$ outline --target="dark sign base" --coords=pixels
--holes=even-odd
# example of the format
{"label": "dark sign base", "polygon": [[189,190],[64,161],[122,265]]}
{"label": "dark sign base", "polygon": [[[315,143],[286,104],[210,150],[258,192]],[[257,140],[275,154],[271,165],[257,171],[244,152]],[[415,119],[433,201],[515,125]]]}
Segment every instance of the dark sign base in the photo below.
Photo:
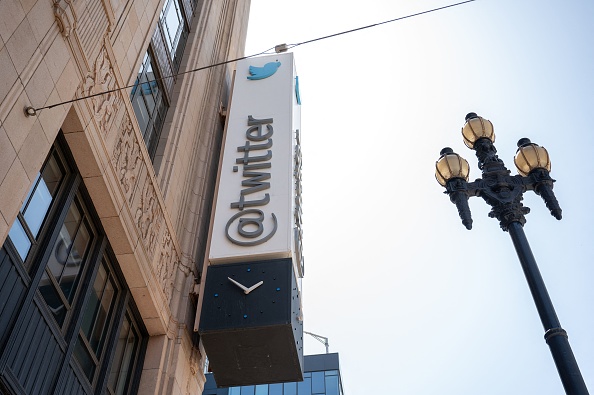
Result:
{"label": "dark sign base", "polygon": [[[290,324],[265,327],[220,331],[209,333],[201,333],[201,339],[209,359],[209,365],[214,375],[215,381],[219,387],[228,387],[232,386],[266,384],[284,382],[294,382],[303,380],[300,352],[296,349],[294,327]],[[301,334],[297,337],[301,339]]]}

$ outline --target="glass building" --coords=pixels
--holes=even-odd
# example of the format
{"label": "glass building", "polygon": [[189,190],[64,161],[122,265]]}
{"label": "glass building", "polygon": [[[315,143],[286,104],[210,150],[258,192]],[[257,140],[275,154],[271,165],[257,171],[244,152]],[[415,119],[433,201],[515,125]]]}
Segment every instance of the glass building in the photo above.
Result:
{"label": "glass building", "polygon": [[304,357],[304,380],[301,382],[292,382],[223,388],[218,388],[212,374],[206,374],[206,382],[202,395],[344,395],[339,366],[339,360],[338,353],[311,355]]}

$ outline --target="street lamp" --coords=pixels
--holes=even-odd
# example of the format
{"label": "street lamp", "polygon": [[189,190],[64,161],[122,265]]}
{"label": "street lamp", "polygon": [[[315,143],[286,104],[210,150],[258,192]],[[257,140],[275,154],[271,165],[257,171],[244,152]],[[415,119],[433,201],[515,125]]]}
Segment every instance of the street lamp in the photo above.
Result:
{"label": "street lamp", "polygon": [[577,395],[587,395],[588,391],[570,346],[567,334],[560,324],[524,232],[525,216],[530,210],[522,205],[523,193],[530,190],[541,196],[552,215],[560,221],[562,211],[553,192],[553,180],[549,174],[551,166],[547,150],[524,138],[518,141],[518,148],[514,161],[519,174],[513,176],[496,154],[494,129],[492,123],[474,113],[469,113],[466,117],[466,122],[462,129],[462,133],[466,146],[475,151],[483,177],[468,183],[469,168],[468,162],[448,148],[443,149],[436,164],[436,177],[438,182],[445,187],[450,199],[456,206],[463,224],[468,229],[472,229],[472,220],[468,202],[470,196],[480,196],[492,207],[489,217],[498,219],[502,230],[509,232],[521,264],[545,331],[544,338],[549,346],[566,394]]}

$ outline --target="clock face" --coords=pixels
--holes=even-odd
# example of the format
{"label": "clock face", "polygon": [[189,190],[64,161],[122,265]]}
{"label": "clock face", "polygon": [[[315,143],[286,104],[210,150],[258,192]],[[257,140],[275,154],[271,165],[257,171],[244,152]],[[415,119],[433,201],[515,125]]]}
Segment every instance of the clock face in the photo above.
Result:
{"label": "clock face", "polygon": [[255,327],[270,325],[291,323],[295,317],[300,315],[299,295],[293,272],[291,260],[272,260],[274,261],[253,262],[210,266],[207,273],[201,320],[200,324],[201,330],[210,330]]}
{"label": "clock face", "polygon": [[210,365],[218,385],[225,386],[235,386],[288,381],[302,381],[303,335],[299,296],[291,258],[275,260],[209,266],[206,274],[199,329],[201,340],[208,356]]}

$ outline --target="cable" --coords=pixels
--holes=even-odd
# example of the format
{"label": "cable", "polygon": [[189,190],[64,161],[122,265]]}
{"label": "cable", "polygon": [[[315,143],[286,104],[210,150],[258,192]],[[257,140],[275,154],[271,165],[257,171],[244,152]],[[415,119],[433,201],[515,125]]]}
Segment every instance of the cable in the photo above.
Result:
{"label": "cable", "polygon": [[69,100],[51,105],[38,108],[27,107],[25,111],[27,115],[36,115],[36,112],[45,109],[50,109],[54,107],[102,95],[134,87],[134,86],[148,84],[155,81],[161,81],[170,78],[207,69],[234,62],[253,57],[268,53],[271,50],[275,48],[272,47],[259,53],[225,61],[207,66],[197,68],[176,74],[151,80],[141,83],[135,82],[134,84],[125,86],[120,88],[113,89],[82,97]]}
{"label": "cable", "polygon": [[287,49],[291,49],[296,47],[302,45],[326,39],[334,37],[345,34],[354,32],[389,23],[406,19],[417,16],[449,8],[476,1],[477,0],[467,0],[462,2],[456,3],[441,7],[416,13],[382,22],[353,29],[329,35],[305,41],[295,44],[291,44],[287,45]]}
{"label": "cable", "polygon": [[[416,13],[361,27],[341,32],[304,41],[294,44],[280,44],[258,53],[229,60],[197,68],[172,75],[155,79],[141,83],[140,85],[175,77],[235,62],[268,53],[273,49],[277,52],[284,52],[289,49],[314,42],[374,27],[418,16],[429,13],[438,11],[473,2],[478,0],[468,0]],[[38,108],[28,107],[25,108],[25,113],[28,117],[36,115],[38,111],[45,109],[50,109],[54,107],[75,102],[86,99],[134,87],[138,85],[137,80],[134,84],[125,86],[120,88],[113,89],[87,96],[77,98],[47,106]]]}

